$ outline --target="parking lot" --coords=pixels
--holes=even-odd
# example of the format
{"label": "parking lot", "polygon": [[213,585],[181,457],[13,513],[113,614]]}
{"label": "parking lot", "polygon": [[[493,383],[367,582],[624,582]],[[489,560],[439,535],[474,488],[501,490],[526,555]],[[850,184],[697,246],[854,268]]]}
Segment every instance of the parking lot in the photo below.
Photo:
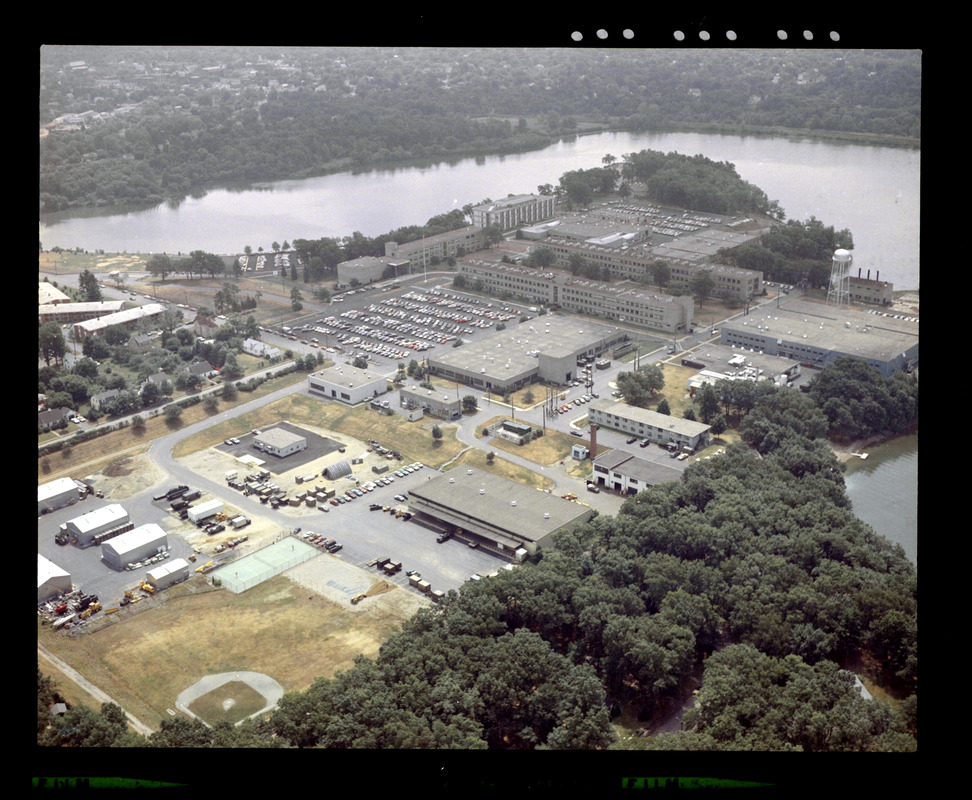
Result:
{"label": "parking lot", "polygon": [[430,289],[413,288],[383,289],[379,286],[369,286],[350,291],[336,297],[329,308],[330,313],[310,316],[282,325],[264,329],[264,333],[278,337],[280,346],[289,341],[288,347],[306,352],[322,349],[333,354],[342,352],[349,358],[363,356],[378,368],[390,368],[398,363],[422,358],[435,347],[452,346],[457,339],[467,341],[494,330],[496,325],[518,320],[527,307],[505,302],[491,302],[459,293],[446,284]]}

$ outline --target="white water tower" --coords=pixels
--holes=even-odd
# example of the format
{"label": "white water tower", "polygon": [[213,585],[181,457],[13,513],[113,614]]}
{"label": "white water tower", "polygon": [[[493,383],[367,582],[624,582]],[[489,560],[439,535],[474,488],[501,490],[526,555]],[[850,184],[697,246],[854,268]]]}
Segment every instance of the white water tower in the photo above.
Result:
{"label": "white water tower", "polygon": [[832,271],[828,290],[827,303],[832,303],[839,308],[849,307],[850,299],[850,271],[852,260],[852,254],[847,250],[842,248],[835,251],[832,262]]}

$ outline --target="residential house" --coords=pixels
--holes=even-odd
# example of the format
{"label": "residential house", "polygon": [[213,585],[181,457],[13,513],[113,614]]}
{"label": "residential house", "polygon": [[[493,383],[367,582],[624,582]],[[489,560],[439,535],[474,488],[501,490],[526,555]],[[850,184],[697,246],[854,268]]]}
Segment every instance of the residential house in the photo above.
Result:
{"label": "residential house", "polygon": [[76,413],[73,409],[62,407],[45,411],[38,412],[38,427],[43,430],[50,430],[53,425],[63,419],[67,420]]}

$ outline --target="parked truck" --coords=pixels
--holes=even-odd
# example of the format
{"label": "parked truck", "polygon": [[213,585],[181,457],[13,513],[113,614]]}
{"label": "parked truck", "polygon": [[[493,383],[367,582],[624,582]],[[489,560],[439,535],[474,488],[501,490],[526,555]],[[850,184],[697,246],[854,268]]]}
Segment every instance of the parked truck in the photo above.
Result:
{"label": "parked truck", "polygon": [[251,520],[242,514],[229,519],[229,523],[233,529],[237,530],[247,526],[247,525],[251,524]]}
{"label": "parked truck", "polygon": [[215,499],[190,508],[188,514],[188,520],[197,525],[207,519],[214,516],[223,510],[224,505],[221,500]]}

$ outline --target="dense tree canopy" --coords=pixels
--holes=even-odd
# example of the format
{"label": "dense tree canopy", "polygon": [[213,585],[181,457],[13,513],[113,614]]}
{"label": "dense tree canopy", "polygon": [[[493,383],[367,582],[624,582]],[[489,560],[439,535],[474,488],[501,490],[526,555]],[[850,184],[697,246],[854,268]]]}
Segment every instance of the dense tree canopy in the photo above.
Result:
{"label": "dense tree canopy", "polygon": [[[749,131],[765,126],[920,138],[921,56],[919,51],[567,48],[321,48],[77,46],[42,47],[39,115],[42,126],[71,114],[87,115],[75,130],[57,129],[41,139],[40,197],[45,210],[131,202],[158,203],[218,184],[297,178],[397,161],[473,156],[540,148],[562,135],[576,133],[579,118],[607,128],[632,130],[689,129]],[[677,204],[702,209],[711,202],[731,208],[753,198],[714,183],[709,193],[697,181],[690,192],[680,174],[664,170],[652,179]],[[146,74],[166,75],[166,81],[146,81]],[[82,61],[88,69],[71,68]]]}

